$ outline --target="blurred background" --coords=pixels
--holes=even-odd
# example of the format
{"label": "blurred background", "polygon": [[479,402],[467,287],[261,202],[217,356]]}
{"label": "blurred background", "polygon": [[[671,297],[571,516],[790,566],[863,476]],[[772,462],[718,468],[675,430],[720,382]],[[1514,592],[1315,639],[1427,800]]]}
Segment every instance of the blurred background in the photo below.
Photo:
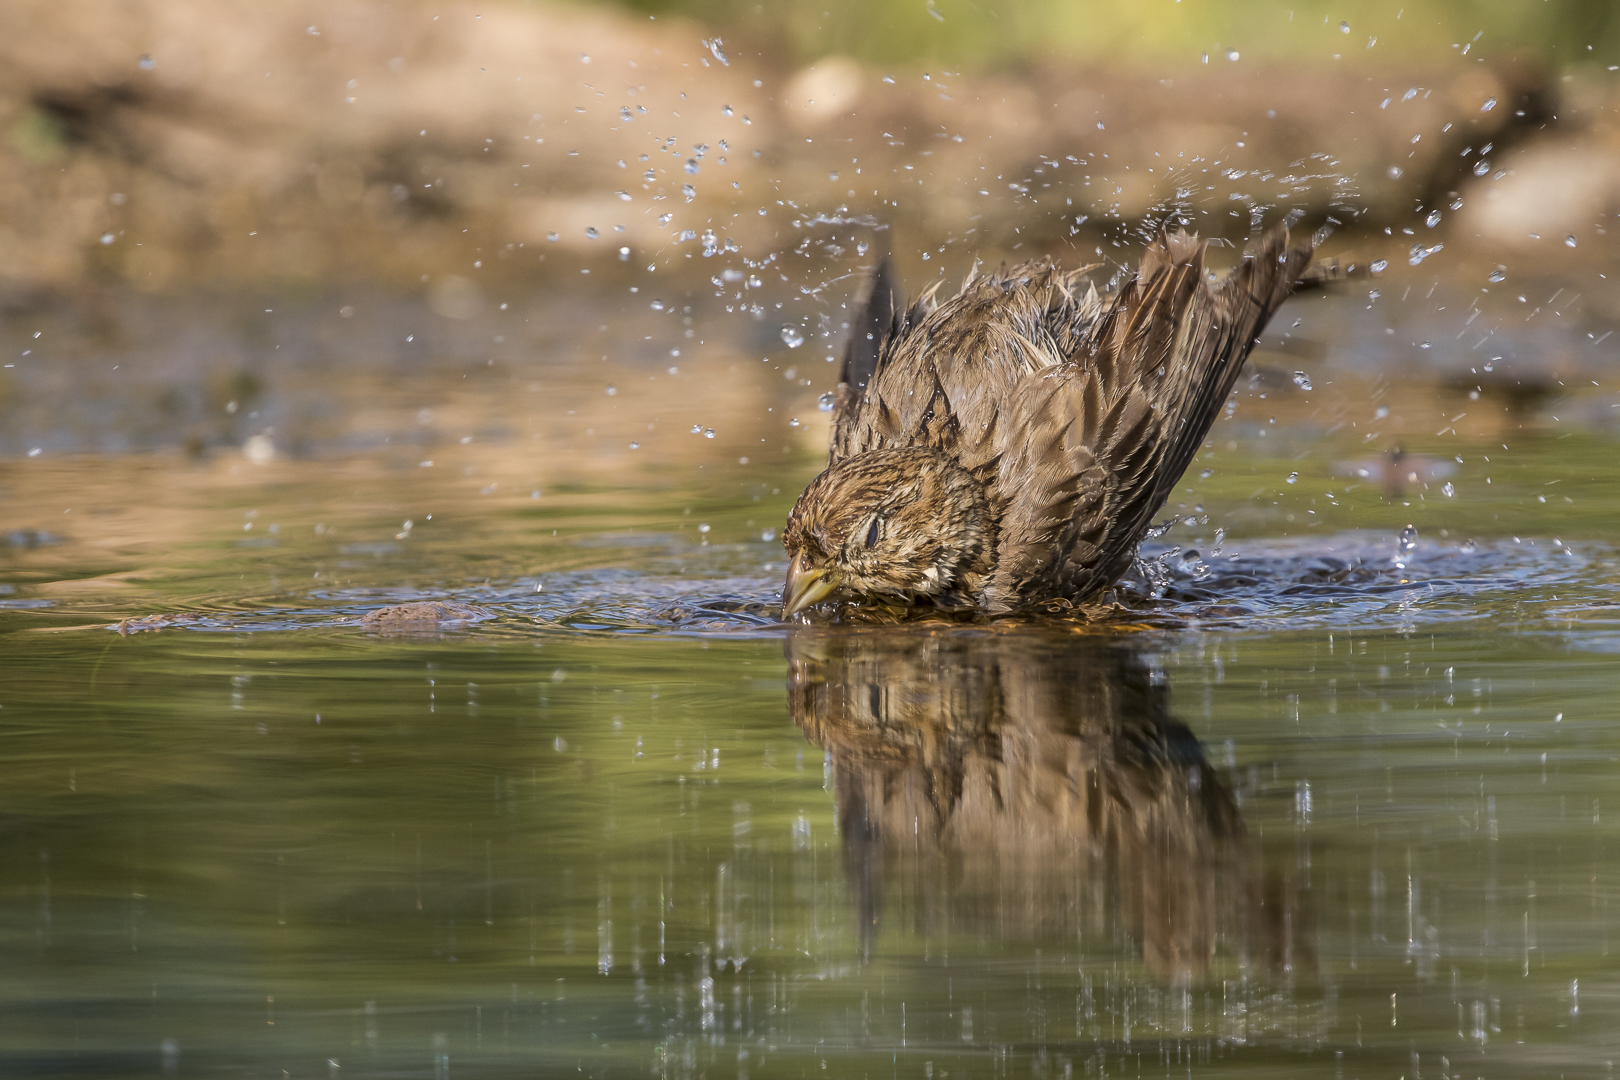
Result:
{"label": "blurred background", "polygon": [[[999,6],[957,0],[633,3],[234,3],[227,0],[15,0],[0,12],[0,453],[16,464],[0,487],[9,526],[57,536],[74,484],[155,485],[160,493],[327,477],[297,464],[341,460],[364,471],[354,497],[387,476],[518,508],[559,484],[687,483],[705,466],[767,501],[756,523],[777,517],[824,451],[821,395],[832,388],[850,302],[879,253],[893,252],[909,290],[960,280],[974,264],[1043,255],[1096,264],[1103,285],[1167,222],[1218,239],[1216,266],[1289,211],[1335,230],[1328,249],[1377,271],[1302,311],[1263,344],[1242,400],[1269,399],[1257,428],[1222,427],[1232,448],[1317,459],[1323,476],[1387,471],[1384,458],[1446,433],[1504,442],[1501,431],[1573,422],[1606,432],[1615,415],[1592,383],[1608,366],[1620,297],[1610,285],[1608,227],[1620,198],[1620,17],[1608,3],[1074,3],[1055,0]],[[174,527],[145,497],[78,527],[126,538]],[[391,495],[378,501],[378,530],[421,517]],[[111,466],[132,454],[163,467],[139,481]],[[1401,468],[1419,484],[1446,468]]]}

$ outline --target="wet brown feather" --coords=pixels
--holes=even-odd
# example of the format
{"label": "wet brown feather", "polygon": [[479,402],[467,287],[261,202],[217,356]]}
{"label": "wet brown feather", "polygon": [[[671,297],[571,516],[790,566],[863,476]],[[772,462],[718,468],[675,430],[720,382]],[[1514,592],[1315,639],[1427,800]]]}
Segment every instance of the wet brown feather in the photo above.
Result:
{"label": "wet brown feather", "polygon": [[[956,295],[937,303],[931,291],[908,308],[901,301],[887,263],[881,264],[854,327],[835,401],[828,469],[794,509],[785,540],[801,515],[827,511],[814,502],[846,498],[837,481],[855,459],[878,451],[928,447],[981,483],[992,520],[979,530],[997,536],[992,569],[976,584],[976,607],[995,614],[1060,601],[1084,603],[1123,574],[1153,519],[1201,444],[1262,329],[1308,268],[1314,240],[1281,225],[1263,236],[1234,271],[1212,284],[1204,268],[1205,243],[1185,233],[1163,234],[1148,246],[1137,271],[1110,295],[1100,296],[1085,280],[1089,267],[1068,271],[1044,259],[970,278]],[[960,519],[941,506],[938,520]]]}

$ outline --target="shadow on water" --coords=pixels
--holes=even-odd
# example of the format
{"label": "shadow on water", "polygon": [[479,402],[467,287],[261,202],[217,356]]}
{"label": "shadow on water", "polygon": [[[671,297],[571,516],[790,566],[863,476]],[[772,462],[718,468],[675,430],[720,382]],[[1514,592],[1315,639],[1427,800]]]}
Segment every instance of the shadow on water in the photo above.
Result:
{"label": "shadow on water", "polygon": [[1243,964],[1281,973],[1299,967],[1307,913],[1287,880],[1265,880],[1259,850],[1249,842],[1232,792],[1192,731],[1169,712],[1169,688],[1138,647],[1123,639],[1037,633],[983,634],[799,629],[787,637],[790,712],[807,737],[826,750],[831,763],[836,811],[864,951],[869,957],[884,917],[1036,940],[1110,933],[1114,923],[1138,943],[1146,969],[1159,981],[1177,983],[1202,979],[1219,940]]}

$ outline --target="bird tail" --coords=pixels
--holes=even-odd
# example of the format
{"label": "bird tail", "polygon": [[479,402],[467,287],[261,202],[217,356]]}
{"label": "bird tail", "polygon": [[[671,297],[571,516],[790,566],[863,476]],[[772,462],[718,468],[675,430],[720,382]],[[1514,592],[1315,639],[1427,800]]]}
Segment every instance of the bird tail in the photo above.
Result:
{"label": "bird tail", "polygon": [[[1161,470],[1161,489],[1167,495],[1196,453],[1241,373],[1242,367],[1272,315],[1290,295],[1310,265],[1319,237],[1282,223],[1270,230],[1246,253],[1240,265],[1213,286],[1202,281],[1202,260],[1198,259],[1199,283],[1176,329],[1177,344],[1166,374],[1168,392],[1161,400],[1175,418],[1171,447]],[[1143,257],[1143,271],[1148,270],[1149,258]]]}

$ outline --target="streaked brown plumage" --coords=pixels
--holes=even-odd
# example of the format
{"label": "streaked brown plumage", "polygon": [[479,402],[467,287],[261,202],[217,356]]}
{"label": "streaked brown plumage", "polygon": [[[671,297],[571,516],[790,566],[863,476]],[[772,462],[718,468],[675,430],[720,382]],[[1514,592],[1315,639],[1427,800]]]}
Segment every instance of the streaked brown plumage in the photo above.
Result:
{"label": "streaked brown plumage", "polygon": [[1089,267],[1067,272],[1045,259],[967,281],[958,294],[939,304],[930,291],[908,308],[899,307],[887,264],[880,264],[849,343],[835,402],[829,466],[799,497],[783,535],[791,560],[783,601],[786,615],[830,597],[999,613],[1089,600],[1116,580],[1206,435],[1261,330],[1307,269],[1315,242],[1283,225],[1265,235],[1230,274],[1214,284],[1205,279],[1203,243],[1183,232],[1162,235],[1146,249],[1138,271],[1113,294],[1081,291]]}

